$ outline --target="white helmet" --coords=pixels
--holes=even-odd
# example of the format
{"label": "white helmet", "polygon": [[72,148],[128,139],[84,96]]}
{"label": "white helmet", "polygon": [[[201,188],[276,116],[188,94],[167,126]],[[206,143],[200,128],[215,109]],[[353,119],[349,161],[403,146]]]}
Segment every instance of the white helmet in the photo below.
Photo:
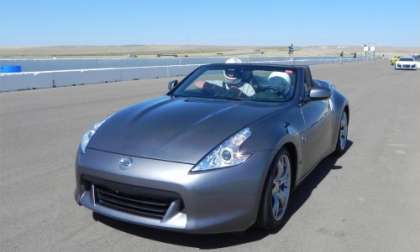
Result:
{"label": "white helmet", "polygon": [[281,93],[286,94],[290,91],[291,85],[291,80],[290,75],[284,72],[273,72],[269,75],[268,79],[269,83],[274,87],[278,88]]}
{"label": "white helmet", "polygon": [[273,72],[269,75],[268,79],[269,81],[274,79],[275,78],[279,78],[287,82],[288,83],[290,83],[291,80],[289,74],[288,74],[284,72]]}
{"label": "white helmet", "polygon": [[[224,71],[224,74],[225,80],[227,84],[236,85],[242,82],[241,81],[239,74],[238,69],[228,69]],[[238,58],[236,57],[231,57],[224,62],[227,64],[239,64],[243,62]]]}
{"label": "white helmet", "polygon": [[243,62],[238,58],[236,57],[230,57],[232,58],[228,58],[225,62],[227,64],[239,64]]}

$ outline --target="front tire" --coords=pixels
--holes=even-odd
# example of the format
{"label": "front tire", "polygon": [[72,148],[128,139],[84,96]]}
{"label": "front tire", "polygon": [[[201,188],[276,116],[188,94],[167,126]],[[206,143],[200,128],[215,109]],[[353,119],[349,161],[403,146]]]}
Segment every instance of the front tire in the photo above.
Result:
{"label": "front tire", "polygon": [[346,111],[343,111],[341,116],[339,128],[339,132],[338,134],[336,146],[335,153],[337,156],[341,156],[346,151],[348,142],[348,115]]}
{"label": "front tire", "polygon": [[257,222],[257,227],[270,231],[275,230],[284,224],[284,217],[287,210],[291,190],[292,180],[292,160],[288,150],[282,147],[275,159],[275,160],[270,169],[262,197],[261,205]]}

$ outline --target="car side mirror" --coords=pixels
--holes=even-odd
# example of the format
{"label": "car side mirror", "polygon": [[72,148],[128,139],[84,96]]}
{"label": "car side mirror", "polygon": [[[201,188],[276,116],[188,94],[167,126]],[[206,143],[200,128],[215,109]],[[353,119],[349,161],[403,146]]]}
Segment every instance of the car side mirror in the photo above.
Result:
{"label": "car side mirror", "polygon": [[329,88],[321,87],[315,87],[311,89],[310,92],[309,96],[311,100],[320,100],[327,99],[331,97],[331,91]]}
{"label": "car side mirror", "polygon": [[178,80],[171,80],[168,84],[168,89],[169,91],[176,87],[179,83],[178,84]]}

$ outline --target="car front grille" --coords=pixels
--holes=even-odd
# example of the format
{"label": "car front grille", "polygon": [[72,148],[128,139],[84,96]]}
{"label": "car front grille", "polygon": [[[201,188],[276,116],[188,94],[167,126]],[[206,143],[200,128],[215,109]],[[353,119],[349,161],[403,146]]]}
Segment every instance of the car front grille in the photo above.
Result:
{"label": "car front grille", "polygon": [[100,179],[89,177],[91,178],[84,178],[84,182],[87,188],[90,187],[94,195],[94,203],[101,206],[120,211],[144,217],[159,219],[163,218],[172,202],[179,200],[180,202],[180,198],[177,193],[172,192],[136,186],[118,183]]}
{"label": "car front grille", "polygon": [[117,192],[108,190],[104,188],[99,187],[95,187],[95,203],[106,207],[125,212],[141,216],[162,219],[170,205],[171,201],[159,201],[155,199],[146,198],[140,197],[135,197]]}

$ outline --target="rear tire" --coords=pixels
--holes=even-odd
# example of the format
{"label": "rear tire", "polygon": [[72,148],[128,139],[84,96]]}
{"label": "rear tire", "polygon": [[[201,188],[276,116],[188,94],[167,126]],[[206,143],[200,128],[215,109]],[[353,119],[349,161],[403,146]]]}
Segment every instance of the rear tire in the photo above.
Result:
{"label": "rear tire", "polygon": [[346,111],[343,111],[341,116],[340,121],[339,130],[337,139],[335,153],[337,156],[341,156],[346,151],[348,143],[348,115]]}
{"label": "rear tire", "polygon": [[284,217],[287,211],[288,203],[290,196],[292,181],[292,160],[289,152],[284,148],[282,148],[277,155],[270,169],[264,188],[257,223],[257,227],[270,231],[280,228],[284,223],[285,219]]}

